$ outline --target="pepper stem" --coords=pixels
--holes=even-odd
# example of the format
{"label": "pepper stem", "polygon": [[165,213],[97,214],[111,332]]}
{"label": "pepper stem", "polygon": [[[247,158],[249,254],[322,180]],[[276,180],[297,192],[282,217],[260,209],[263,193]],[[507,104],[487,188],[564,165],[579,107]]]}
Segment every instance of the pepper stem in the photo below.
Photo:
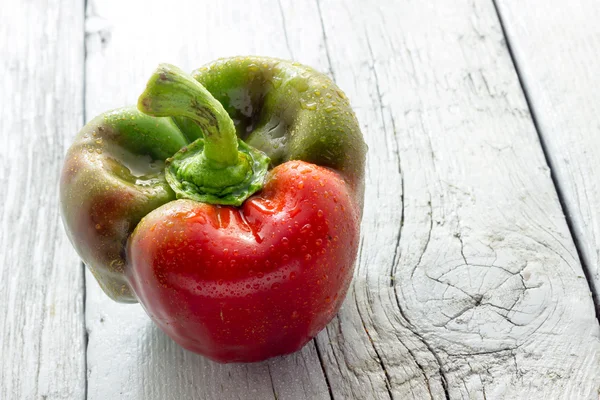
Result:
{"label": "pepper stem", "polygon": [[138,109],[147,114],[157,117],[184,116],[193,120],[201,127],[205,137],[204,148],[204,156],[208,159],[224,166],[236,165],[238,159],[237,152],[238,147],[235,127],[233,121],[220,103],[198,82],[190,75],[175,66],[167,64],[161,64],[151,77],[145,90],[139,98],[138,103]]}
{"label": "pepper stem", "polygon": [[241,205],[246,198],[262,188],[269,160],[265,154],[249,146],[237,138],[234,123],[219,101],[205,88],[190,75],[178,68],[168,64],[161,64],[149,79],[146,89],[138,99],[138,109],[142,112],[155,117],[186,117],[191,119],[201,128],[204,137],[183,148],[171,158],[167,159],[166,172],[167,181],[179,198],[185,198],[215,204]]}

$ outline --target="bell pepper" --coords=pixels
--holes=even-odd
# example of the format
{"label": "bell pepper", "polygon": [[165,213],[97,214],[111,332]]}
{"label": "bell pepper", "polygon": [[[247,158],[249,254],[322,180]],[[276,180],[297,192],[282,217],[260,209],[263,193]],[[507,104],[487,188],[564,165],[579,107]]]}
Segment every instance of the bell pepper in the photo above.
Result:
{"label": "bell pepper", "polygon": [[180,346],[220,362],[250,362],[296,351],[314,337],[337,314],[349,286],[357,254],[363,198],[366,145],[346,95],[326,76],[298,63],[263,57],[239,57],[219,60],[188,74],[169,64],[160,65],[151,77],[136,107],[121,108],[98,116],[83,127],[66,155],[60,185],[63,222],[71,242],[106,294],[118,302],[140,302],[153,321]]}

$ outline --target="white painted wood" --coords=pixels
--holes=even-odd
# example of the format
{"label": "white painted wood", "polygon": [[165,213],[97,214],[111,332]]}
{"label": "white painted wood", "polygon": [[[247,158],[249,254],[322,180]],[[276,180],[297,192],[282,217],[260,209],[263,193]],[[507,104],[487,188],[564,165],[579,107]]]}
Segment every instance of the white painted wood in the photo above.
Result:
{"label": "white painted wood", "polygon": [[83,271],[79,260],[64,233],[58,207],[58,180],[63,155],[82,122],[83,60],[83,10],[81,1],[36,0],[25,2],[9,2],[0,7],[0,159],[0,294],[0,399],[83,399],[85,394],[85,336],[83,314]]}
{"label": "white painted wood", "polygon": [[180,349],[152,325],[139,306],[115,304],[102,294],[91,276],[87,279],[88,391],[90,399],[279,398],[330,398],[342,399],[431,398],[597,398],[600,385],[600,334],[589,291],[563,215],[492,3],[472,1],[358,1],[249,1],[241,9],[222,2],[183,2],[133,1],[97,0],[88,9],[87,117],[134,101],[157,62],[172,62],[189,70],[217,57],[251,53],[293,58],[330,72],[351,99],[370,146],[362,248],[354,285],[340,313],[315,342],[296,355],[249,365],[219,365]]}
{"label": "white painted wood", "polygon": [[557,197],[491,1],[381,1],[371,5],[356,0],[343,3],[321,0],[320,7],[329,56],[337,83],[347,91],[362,121],[370,149],[361,259],[354,286],[354,295],[318,342],[334,394],[341,398],[480,398],[507,399],[558,398],[597,399],[600,386],[599,330],[590,294]]}
{"label": "white painted wood", "polygon": [[[559,187],[578,243],[582,258],[595,293],[600,294],[600,156],[600,80],[596,77],[600,68],[600,2],[593,0],[583,0],[572,3],[554,0],[548,1],[531,1],[520,3],[501,0],[497,2],[524,85],[527,92]],[[600,314],[600,304],[596,297],[596,307]]]}

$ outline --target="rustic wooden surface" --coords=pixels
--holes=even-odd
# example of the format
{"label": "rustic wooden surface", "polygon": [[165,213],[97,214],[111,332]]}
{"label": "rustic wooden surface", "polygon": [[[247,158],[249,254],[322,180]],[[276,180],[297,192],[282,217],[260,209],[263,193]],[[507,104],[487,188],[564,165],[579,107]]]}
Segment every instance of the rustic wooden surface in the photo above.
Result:
{"label": "rustic wooden surface", "polygon": [[0,6],[0,286],[0,399],[80,399],[85,394],[85,339],[83,305],[84,292],[83,271],[80,261],[64,233],[58,208],[57,185],[62,158],[73,136],[83,122],[83,8],[80,1],[43,1],[19,2],[17,7]]}
{"label": "rustic wooden surface", "polygon": [[[598,399],[600,394],[600,330],[589,286],[598,287],[599,216],[600,192],[595,181],[599,142],[594,49],[598,49],[600,3],[582,0],[574,7],[566,2],[456,1],[294,1],[248,0],[241,9],[225,2],[88,0],[84,17],[83,2],[24,2],[0,12],[0,131],[1,211],[0,263],[0,398],[179,399],[536,399]],[[338,316],[316,339],[296,354],[253,364],[220,365],[181,349],[152,324],[139,305],[119,305],[108,299],[88,273],[83,287],[82,269],[59,224],[56,187],[61,158],[81,123],[106,110],[134,102],[158,62],[170,62],[190,70],[221,56],[256,54],[293,58],[330,74],[351,100],[370,148],[360,256],[352,288]]]}
{"label": "rustic wooden surface", "polygon": [[[569,3],[556,0],[538,0],[519,3],[512,1],[498,0],[499,10],[504,20],[508,38],[542,138],[547,150],[548,159],[568,213],[573,233],[596,298],[596,313],[600,315],[600,229],[600,160],[598,152],[600,148],[600,103],[598,99],[600,84],[597,73],[600,69],[600,27],[597,22],[600,18],[600,4],[594,0],[585,0]],[[544,8],[544,18],[540,20],[538,10]]]}

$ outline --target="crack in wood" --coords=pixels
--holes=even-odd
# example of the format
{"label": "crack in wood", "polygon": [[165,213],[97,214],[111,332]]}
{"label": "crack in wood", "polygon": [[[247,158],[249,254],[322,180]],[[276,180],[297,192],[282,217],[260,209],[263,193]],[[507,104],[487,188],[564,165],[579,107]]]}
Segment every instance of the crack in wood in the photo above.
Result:
{"label": "crack in wood", "polygon": [[433,356],[437,363],[439,373],[446,400],[450,400],[447,378],[443,370],[443,365],[439,356],[419,332],[415,328],[411,321],[407,317],[404,312],[403,308],[401,307],[397,292],[395,291],[396,304],[400,313],[402,317],[408,324],[406,328],[414,334]]}
{"label": "crack in wood", "polygon": [[411,272],[411,280],[413,279],[416,271],[421,265],[422,259],[428,248],[431,241],[431,236],[433,228],[433,211],[431,199],[431,194],[429,194],[429,202],[428,200],[430,222],[426,240],[424,247],[419,256],[419,258],[416,263]]}
{"label": "crack in wood", "polygon": [[374,342],[370,333],[365,324],[364,318],[360,310],[359,304],[358,304],[356,295],[354,295],[355,304],[358,311],[359,316],[363,329],[365,332],[375,353],[377,361],[381,367],[384,373],[384,378],[385,378],[384,382],[390,399],[393,399],[391,384],[391,377],[387,368],[381,357],[381,356]]}
{"label": "crack in wood", "polygon": [[324,22],[321,7],[320,0],[316,0],[316,3],[322,32],[324,47],[329,67],[329,72],[331,76],[333,81],[336,82],[336,79],[334,71],[328,44],[327,36]]}
{"label": "crack in wood", "polygon": [[[400,179],[401,191],[401,215],[392,262],[390,278],[390,285],[393,289],[395,299],[399,309],[404,319],[410,324],[403,312],[399,302],[399,298],[395,281],[395,276],[400,254],[400,242],[402,238],[402,232],[404,225],[405,199],[404,178],[400,161],[398,147],[396,153],[398,158],[397,162]],[[384,107],[380,87],[378,75],[374,64],[375,60],[368,33],[366,30],[365,33],[366,41],[372,63],[371,68],[375,81],[375,87],[379,102],[379,107],[384,131],[386,131],[385,119],[383,111]],[[408,346],[404,346],[421,372],[426,384],[429,395],[433,398],[430,382],[425,369],[413,352]],[[442,386],[448,399],[448,391],[446,379],[441,370],[441,364],[439,359],[429,346],[424,340],[415,330],[408,327],[411,332],[416,335],[434,356],[438,362]],[[428,204],[430,208],[430,227],[427,240],[423,251],[415,269],[413,269],[413,273],[420,264],[421,259],[427,248],[431,239],[431,234],[433,227],[433,221],[431,200],[431,196]],[[385,372],[387,380],[391,382],[386,368],[374,344],[370,334],[364,325],[363,317],[361,313],[361,320],[369,338]],[[392,118],[393,136],[397,147],[398,145],[396,134],[395,122]]]}
{"label": "crack in wood", "polygon": [[582,249],[583,246],[579,237],[576,233],[574,227],[574,223],[570,215],[569,208],[566,202],[563,188],[556,176],[554,171],[555,167],[549,154],[548,148],[542,131],[539,125],[539,120],[535,109],[532,105],[531,96],[524,81],[518,59],[514,55],[512,44],[506,29],[506,24],[497,3],[497,0],[491,0],[504,37],[510,58],[517,76],[521,91],[523,95],[543,153],[545,161],[550,170],[550,175],[571,237],[574,243],[577,253],[578,259],[581,265],[589,287],[595,307],[596,319],[600,324],[600,294],[596,292],[595,287],[592,283],[592,278],[593,274],[583,254]]}
{"label": "crack in wood", "polygon": [[272,374],[271,369],[269,364],[267,364],[267,368],[269,376],[271,386],[273,395],[275,400],[279,399],[278,398],[275,387]]}
{"label": "crack in wood", "polygon": [[285,42],[291,59],[294,60],[294,54],[291,46],[289,41],[286,20],[281,0],[277,0],[281,17],[282,21],[282,29],[284,33]]}
{"label": "crack in wood", "polygon": [[460,232],[459,232],[454,235],[459,241],[460,243],[460,252],[465,265],[469,265],[464,252],[464,243],[462,239],[462,236]]}

